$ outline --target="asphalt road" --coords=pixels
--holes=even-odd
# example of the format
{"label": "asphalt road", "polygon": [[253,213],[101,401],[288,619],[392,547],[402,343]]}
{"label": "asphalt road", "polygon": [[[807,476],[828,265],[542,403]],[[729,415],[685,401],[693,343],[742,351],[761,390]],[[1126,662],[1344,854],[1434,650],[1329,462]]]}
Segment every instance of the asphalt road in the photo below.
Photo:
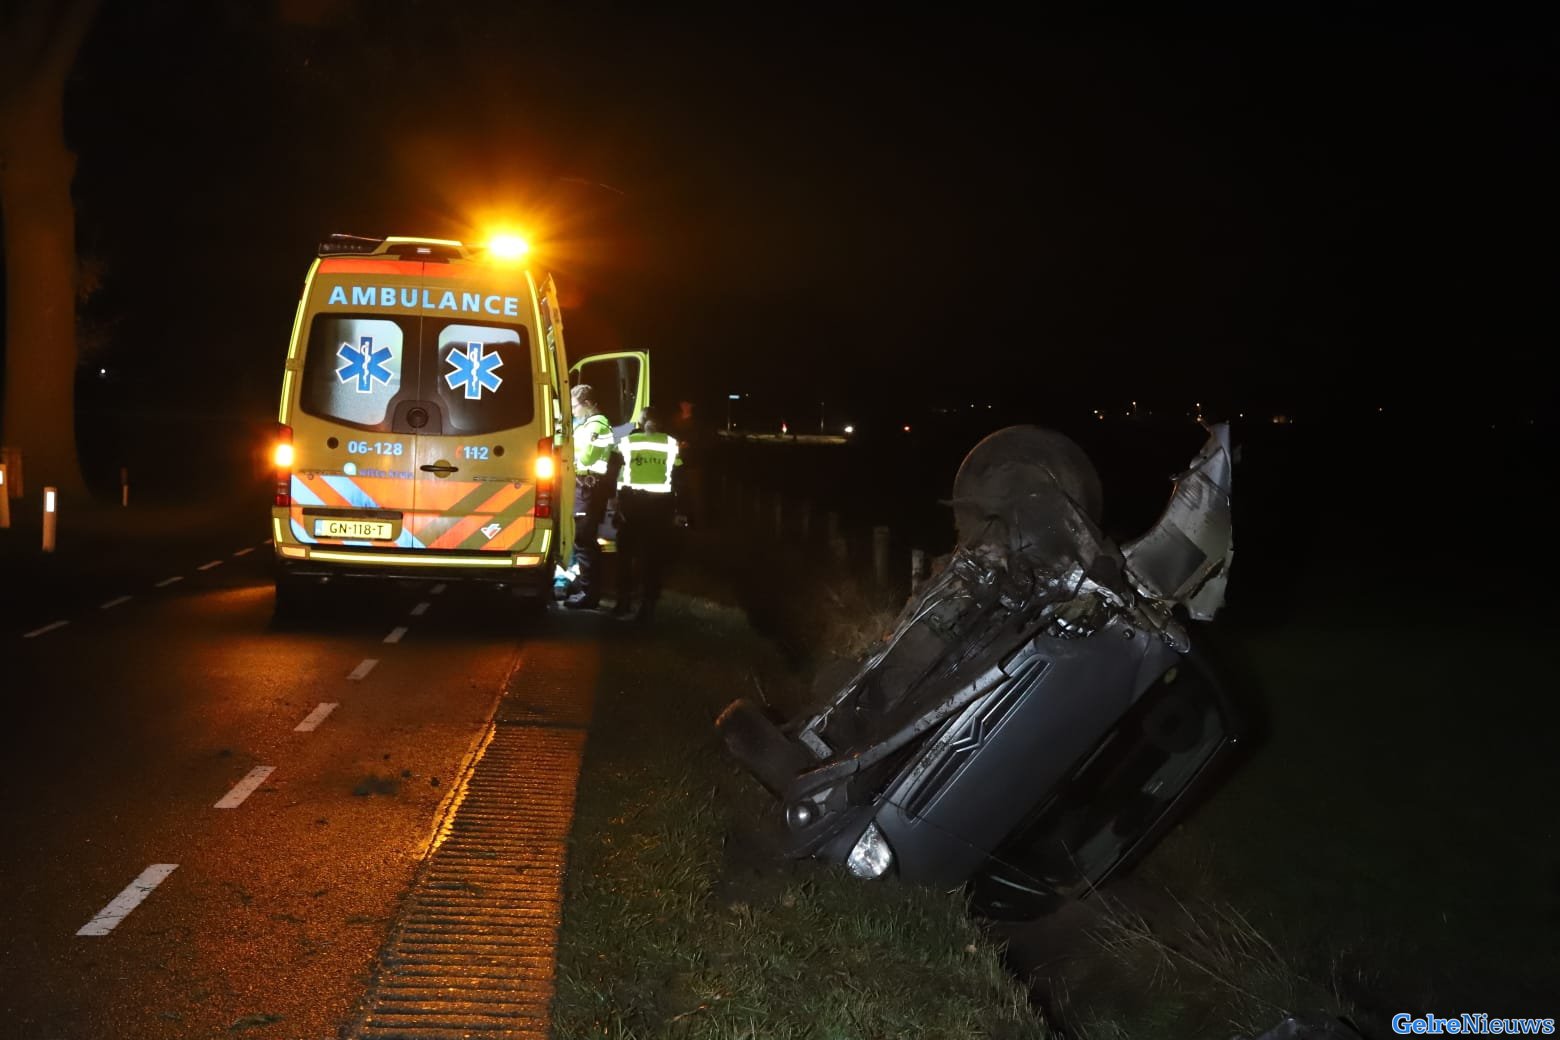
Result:
{"label": "asphalt road", "polygon": [[462,763],[483,731],[512,673],[521,676],[522,622],[495,597],[423,581],[336,598],[305,625],[274,622],[263,517],[194,537],[59,571],[11,568],[0,618],[0,684],[8,721],[0,730],[0,833],[0,1035],[40,1040],[83,1037],[152,1038],[225,1036],[334,1037],[351,1014]]}

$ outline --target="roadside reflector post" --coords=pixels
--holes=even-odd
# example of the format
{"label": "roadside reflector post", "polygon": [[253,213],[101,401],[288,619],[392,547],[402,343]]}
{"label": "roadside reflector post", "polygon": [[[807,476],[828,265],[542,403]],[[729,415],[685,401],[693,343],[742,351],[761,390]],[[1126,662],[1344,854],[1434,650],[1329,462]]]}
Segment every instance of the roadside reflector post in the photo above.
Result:
{"label": "roadside reflector post", "polygon": [[3,463],[7,471],[7,497],[14,499],[20,498],[24,493],[24,480],[23,455],[20,449],[5,447],[0,447],[0,463]]}
{"label": "roadside reflector post", "polygon": [[879,587],[887,587],[889,570],[888,566],[890,535],[890,528],[880,525],[873,528],[873,558],[874,576]]}
{"label": "roadside reflector post", "polygon": [[56,545],[56,532],[58,497],[56,487],[44,487],[44,505],[42,543],[42,551],[47,552],[54,552]]}
{"label": "roadside reflector post", "polygon": [[0,529],[10,528],[10,517],[8,475],[8,463],[0,460]]}
{"label": "roadside reflector post", "polygon": [[130,490],[127,467],[121,467],[122,507],[128,507]]}

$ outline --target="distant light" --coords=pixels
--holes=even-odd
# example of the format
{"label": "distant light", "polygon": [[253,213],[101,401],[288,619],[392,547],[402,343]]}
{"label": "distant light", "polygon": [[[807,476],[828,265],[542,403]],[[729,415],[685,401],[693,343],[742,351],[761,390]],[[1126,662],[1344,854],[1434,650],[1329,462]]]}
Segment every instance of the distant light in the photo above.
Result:
{"label": "distant light", "polygon": [[529,244],[521,237],[510,234],[496,234],[489,239],[488,246],[489,253],[495,258],[501,260],[516,260],[529,253]]}
{"label": "distant light", "polygon": [[107,368],[100,368],[100,376],[107,376]]}
{"label": "distant light", "polygon": [[854,425],[846,425],[844,428],[844,433],[849,434],[854,434]]}
{"label": "distant light", "polygon": [[786,422],[782,422],[780,428],[781,434],[788,434],[788,425]]}
{"label": "distant light", "polygon": [[741,396],[742,395],[733,393],[734,394],[728,394],[728,399],[733,401],[740,400]]}
{"label": "distant light", "polygon": [[56,513],[56,490],[51,488],[45,490],[45,511],[49,513]]}
{"label": "distant light", "polygon": [[907,433],[911,432],[911,427],[908,423],[902,427],[903,431]]}

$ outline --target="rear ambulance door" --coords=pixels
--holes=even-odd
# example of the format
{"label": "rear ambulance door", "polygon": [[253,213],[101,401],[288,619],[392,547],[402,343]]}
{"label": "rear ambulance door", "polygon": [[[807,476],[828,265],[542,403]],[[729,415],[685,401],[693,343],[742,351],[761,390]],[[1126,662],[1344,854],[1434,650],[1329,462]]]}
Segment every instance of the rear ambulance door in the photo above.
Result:
{"label": "rear ambulance door", "polygon": [[[425,267],[425,300],[421,337],[422,366],[420,392],[426,417],[416,436],[414,529],[425,548],[439,551],[504,554],[540,550],[543,537],[536,531],[534,458],[551,428],[547,415],[551,389],[540,383],[533,335],[531,290],[523,275],[462,264],[427,263]],[[476,300],[475,312],[462,302]]]}
{"label": "rear ambulance door", "polygon": [[544,351],[549,363],[549,383],[553,393],[552,407],[556,472],[554,496],[556,504],[553,525],[557,542],[557,562],[567,566],[573,555],[573,513],[574,491],[572,441],[572,413],[567,376],[569,370],[563,332],[564,326],[554,277],[549,273],[538,290],[538,309]]}
{"label": "rear ambulance door", "polygon": [[421,381],[422,319],[415,308],[400,307],[403,292],[413,295],[421,282],[419,262],[341,257],[322,259],[313,276],[297,410],[290,415],[294,452],[289,521],[295,538],[308,543],[362,547],[411,547],[420,543],[406,525],[414,507],[414,438],[401,428],[407,401]]}
{"label": "rear ambulance door", "polygon": [[[642,421],[644,412],[650,403],[650,355],[643,351],[627,351],[594,355],[583,358],[570,369],[571,387],[584,384],[592,386],[599,406],[611,425],[615,439],[621,441]],[[615,550],[616,533],[613,518],[616,509],[610,509],[597,534],[607,552]]]}

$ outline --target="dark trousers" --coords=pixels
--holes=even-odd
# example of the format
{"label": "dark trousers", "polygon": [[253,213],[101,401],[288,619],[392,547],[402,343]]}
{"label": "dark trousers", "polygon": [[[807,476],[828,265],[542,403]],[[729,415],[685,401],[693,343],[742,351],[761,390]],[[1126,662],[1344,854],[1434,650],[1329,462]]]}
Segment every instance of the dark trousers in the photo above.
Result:
{"label": "dark trousers", "polygon": [[674,505],[671,494],[631,490],[619,491],[618,572],[618,600],[622,605],[631,599],[636,578],[641,586],[640,611],[647,614],[659,598],[673,529]]}
{"label": "dark trousers", "polygon": [[574,590],[596,600],[600,596],[602,554],[598,541],[598,533],[606,511],[609,489],[604,479],[580,480],[576,482],[574,557],[579,569]]}

